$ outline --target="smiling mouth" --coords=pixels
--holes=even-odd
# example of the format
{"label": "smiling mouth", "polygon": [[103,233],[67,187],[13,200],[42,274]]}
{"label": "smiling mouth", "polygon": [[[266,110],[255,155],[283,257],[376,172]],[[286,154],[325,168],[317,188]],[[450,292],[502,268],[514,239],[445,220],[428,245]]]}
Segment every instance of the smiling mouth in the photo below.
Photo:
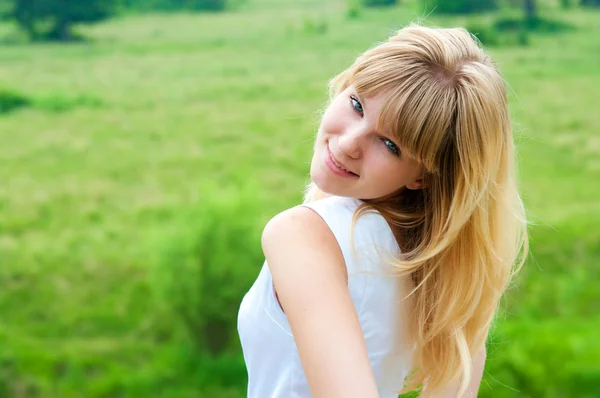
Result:
{"label": "smiling mouth", "polygon": [[348,170],[341,164],[335,159],[328,146],[327,145],[327,150],[329,159],[334,166],[338,168],[340,172],[346,173],[348,176],[359,177],[359,175]]}

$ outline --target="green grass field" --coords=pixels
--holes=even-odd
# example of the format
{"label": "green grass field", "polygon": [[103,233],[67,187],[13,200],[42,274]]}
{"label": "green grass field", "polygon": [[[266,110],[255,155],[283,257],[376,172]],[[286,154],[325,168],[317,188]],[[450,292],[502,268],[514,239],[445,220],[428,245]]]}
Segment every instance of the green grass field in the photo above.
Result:
{"label": "green grass field", "polygon": [[[8,91],[23,97],[23,106],[0,114],[0,397],[244,397],[246,377],[235,332],[236,306],[261,266],[259,234],[268,217],[299,202],[307,176],[313,136],[327,98],[327,80],[352,62],[357,55],[398,28],[423,16],[413,3],[390,10],[364,10],[358,19],[348,19],[342,1],[251,1],[237,11],[223,14],[176,14],[129,16],[78,29],[91,41],[74,44],[17,44],[0,46],[0,96]],[[531,34],[529,46],[502,46],[489,49],[510,85],[510,97],[519,157],[521,187],[531,221],[531,257],[509,292],[492,335],[481,397],[600,397],[600,296],[597,289],[600,279],[600,119],[597,90],[600,86],[600,10],[560,9],[549,4],[540,10],[545,16],[566,21],[576,29],[556,34]],[[213,327],[230,334],[215,357],[208,355],[205,332]],[[429,25],[452,26],[469,23],[466,17],[445,18],[429,16]],[[5,24],[0,30],[8,35],[12,28]]]}

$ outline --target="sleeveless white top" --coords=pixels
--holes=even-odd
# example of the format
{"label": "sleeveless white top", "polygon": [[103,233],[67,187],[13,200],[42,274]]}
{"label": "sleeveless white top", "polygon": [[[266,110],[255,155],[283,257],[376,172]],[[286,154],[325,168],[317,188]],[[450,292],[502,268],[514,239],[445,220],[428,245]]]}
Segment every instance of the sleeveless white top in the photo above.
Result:
{"label": "sleeveless white top", "polygon": [[[352,251],[350,231],[353,213],[362,202],[357,199],[334,196],[303,205],[312,209],[322,217],[333,233],[340,247],[347,267],[349,291],[363,332],[370,362],[381,398],[396,398],[410,367],[413,343],[408,341],[408,324],[409,299],[404,299],[411,290],[407,277],[390,276],[391,267],[383,260],[396,254],[399,249],[389,226],[379,213],[369,213],[361,216],[355,225],[353,238],[355,250]],[[248,374],[248,398],[306,398],[311,396],[289,323],[276,298],[269,266],[265,262],[256,281],[242,300],[238,316],[238,330]]]}

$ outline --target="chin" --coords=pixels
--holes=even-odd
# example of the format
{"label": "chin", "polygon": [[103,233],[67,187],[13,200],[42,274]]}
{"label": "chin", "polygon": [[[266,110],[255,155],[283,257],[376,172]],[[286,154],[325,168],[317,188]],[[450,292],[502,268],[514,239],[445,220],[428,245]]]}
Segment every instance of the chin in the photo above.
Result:
{"label": "chin", "polygon": [[329,195],[347,197],[354,197],[347,189],[345,190],[333,184],[325,178],[319,178],[318,174],[313,176],[311,173],[311,180],[318,189],[323,192]]}
{"label": "chin", "polygon": [[313,159],[310,171],[310,179],[319,190],[327,194],[337,196],[352,197],[353,195],[349,192],[348,186],[340,186],[340,181],[331,176],[330,172],[323,166],[320,167],[318,160]]}

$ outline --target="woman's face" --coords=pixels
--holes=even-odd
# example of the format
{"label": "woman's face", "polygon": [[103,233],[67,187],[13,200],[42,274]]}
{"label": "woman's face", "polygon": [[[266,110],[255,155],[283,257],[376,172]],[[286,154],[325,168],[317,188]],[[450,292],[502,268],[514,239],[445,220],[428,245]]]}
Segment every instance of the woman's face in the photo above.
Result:
{"label": "woman's face", "polygon": [[323,191],[333,195],[366,199],[373,199],[382,197],[397,191],[404,187],[408,189],[421,189],[423,169],[420,164],[396,145],[392,137],[386,136],[376,130],[377,122],[386,98],[380,95],[361,99],[351,85],[336,97],[326,110],[317,135],[310,172],[312,181]]}

